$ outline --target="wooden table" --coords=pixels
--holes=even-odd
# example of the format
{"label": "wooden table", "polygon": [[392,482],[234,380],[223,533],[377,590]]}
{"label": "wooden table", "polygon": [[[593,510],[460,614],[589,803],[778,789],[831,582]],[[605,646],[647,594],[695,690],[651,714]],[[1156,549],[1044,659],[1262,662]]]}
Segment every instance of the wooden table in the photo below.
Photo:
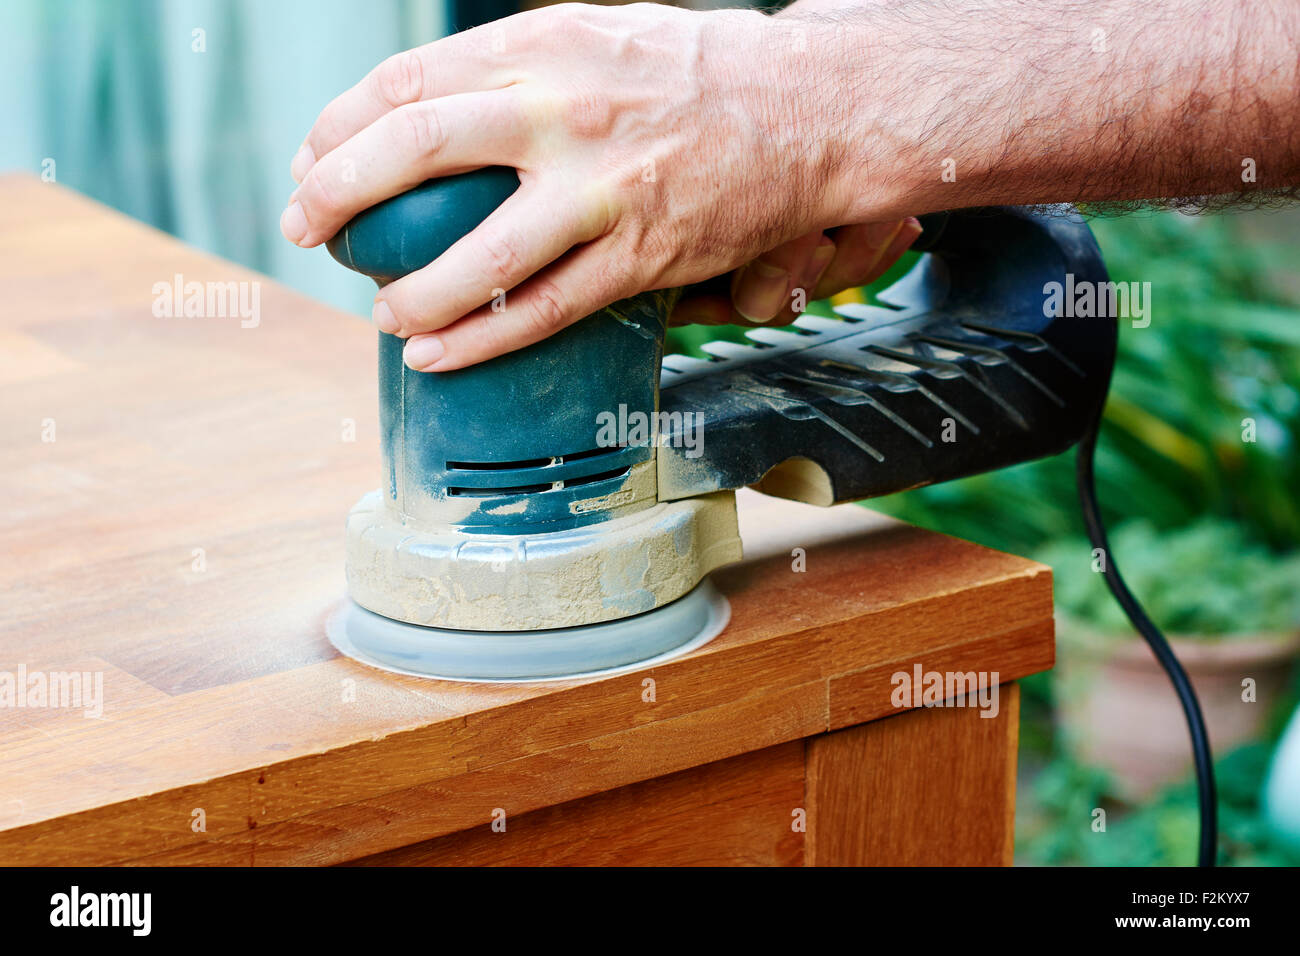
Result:
{"label": "wooden table", "polygon": [[[741,516],[748,560],[715,576],[733,606],[730,627],[705,648],[651,670],[604,679],[519,685],[473,685],[394,676],[338,656],[324,636],[324,620],[343,595],[343,517],[357,496],[378,483],[374,332],[366,325],[55,186],[15,176],[0,178],[0,484],[0,683],[81,671],[102,680],[102,706],[0,706],[0,864],[590,863],[987,864],[1011,862],[1018,709],[1015,684],[1003,684],[996,718],[955,707],[900,710],[891,704],[891,674],[913,671],[995,671],[1005,683],[1053,664],[1050,573],[1041,565],[890,521],[854,505],[825,510],[742,493]],[[238,317],[170,318],[154,315],[155,283],[260,282],[260,323],[244,329]],[[794,548],[805,549],[807,570],[795,571]]]}

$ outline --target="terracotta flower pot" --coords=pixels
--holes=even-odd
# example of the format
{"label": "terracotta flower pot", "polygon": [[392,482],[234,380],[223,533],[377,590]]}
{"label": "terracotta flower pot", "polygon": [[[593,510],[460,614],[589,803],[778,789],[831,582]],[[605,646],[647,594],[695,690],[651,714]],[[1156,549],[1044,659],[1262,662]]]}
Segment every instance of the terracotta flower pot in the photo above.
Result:
{"label": "terracotta flower pot", "polygon": [[[1146,644],[1135,636],[1103,636],[1071,621],[1058,619],[1058,664],[1054,673],[1058,725],[1071,752],[1081,761],[1110,771],[1116,796],[1138,802],[1165,785],[1183,778],[1191,768],[1191,754],[1185,720],[1174,690]],[[1263,634],[1231,637],[1171,636],[1170,642],[1195,687],[1206,718],[1212,747],[1216,756],[1260,736],[1272,707],[1281,698],[1300,647],[1300,634]],[[1253,692],[1242,683],[1252,679]]]}

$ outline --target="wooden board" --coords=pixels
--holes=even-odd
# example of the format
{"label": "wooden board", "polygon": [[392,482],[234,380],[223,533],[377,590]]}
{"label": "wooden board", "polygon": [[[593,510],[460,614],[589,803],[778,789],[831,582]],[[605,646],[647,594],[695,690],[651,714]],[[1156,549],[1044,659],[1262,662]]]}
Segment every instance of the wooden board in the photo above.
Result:
{"label": "wooden board", "polygon": [[1019,710],[1018,686],[1003,685],[996,716],[983,716],[978,709],[951,707],[915,710],[810,739],[808,745],[809,865],[982,866],[1011,865],[1013,855],[1016,757]]}
{"label": "wooden board", "polygon": [[[0,178],[0,566],[0,675],[77,669],[102,676],[103,712],[87,718],[79,708],[0,707],[0,863],[216,862],[333,864],[481,825],[501,806],[512,816],[777,745],[890,712],[887,671],[975,660],[1007,681],[1052,665],[1051,574],[1041,565],[892,522],[853,505],[826,510],[742,494],[741,518],[749,559],[715,576],[732,603],[733,622],[711,645],[648,672],[586,682],[483,686],[393,676],[338,657],[324,636],[323,621],[343,595],[343,518],[353,501],[379,481],[374,334],[369,326],[59,188],[21,176]],[[233,318],[164,318],[154,315],[155,283],[259,282],[260,322],[250,329]],[[806,551],[806,571],[794,568],[795,548]]]}
{"label": "wooden board", "polygon": [[805,803],[804,744],[791,742],[529,813],[515,820],[506,818],[441,838],[354,861],[351,865],[388,866],[537,865],[636,866],[803,865],[805,832],[795,826]]}

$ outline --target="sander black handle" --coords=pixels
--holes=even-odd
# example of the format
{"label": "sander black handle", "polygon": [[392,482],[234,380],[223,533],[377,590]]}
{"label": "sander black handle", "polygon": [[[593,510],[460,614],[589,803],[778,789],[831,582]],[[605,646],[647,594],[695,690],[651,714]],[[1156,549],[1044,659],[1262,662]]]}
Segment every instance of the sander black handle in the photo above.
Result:
{"label": "sander black handle", "polygon": [[924,218],[920,247],[930,253],[900,282],[880,296],[889,306],[840,306],[840,319],[801,317],[792,330],[760,329],[748,331],[753,347],[719,342],[705,348],[715,360],[706,362],[673,355],[665,358],[661,400],[666,428],[659,453],[660,498],[671,499],[745,485],[822,504],[866,498],[991,470],[1063,451],[1080,439],[1105,396],[1115,352],[1116,320],[1105,308],[1082,312],[1072,307],[1071,290],[1093,288],[1092,303],[1106,304],[1107,273],[1088,226],[1073,211],[999,208],[962,211]]}

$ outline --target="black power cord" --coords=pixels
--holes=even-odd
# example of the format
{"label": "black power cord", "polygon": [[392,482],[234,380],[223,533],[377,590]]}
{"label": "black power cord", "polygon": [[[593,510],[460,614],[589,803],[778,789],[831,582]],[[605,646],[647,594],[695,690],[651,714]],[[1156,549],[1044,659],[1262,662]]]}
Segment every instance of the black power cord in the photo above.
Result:
{"label": "black power cord", "polygon": [[1108,587],[1134,627],[1147,643],[1172,683],[1182,706],[1190,733],[1196,772],[1200,813],[1199,866],[1212,867],[1216,862],[1217,832],[1217,804],[1212,757],[1205,723],[1198,699],[1185,671],[1164,637],[1129,590],[1120,573],[1109,545],[1096,493],[1094,475],[1094,455],[1103,411],[1099,407],[1078,446],[1076,458],[1076,479],[1083,517],[1092,546],[1100,550],[1103,558],[1103,573]]}

